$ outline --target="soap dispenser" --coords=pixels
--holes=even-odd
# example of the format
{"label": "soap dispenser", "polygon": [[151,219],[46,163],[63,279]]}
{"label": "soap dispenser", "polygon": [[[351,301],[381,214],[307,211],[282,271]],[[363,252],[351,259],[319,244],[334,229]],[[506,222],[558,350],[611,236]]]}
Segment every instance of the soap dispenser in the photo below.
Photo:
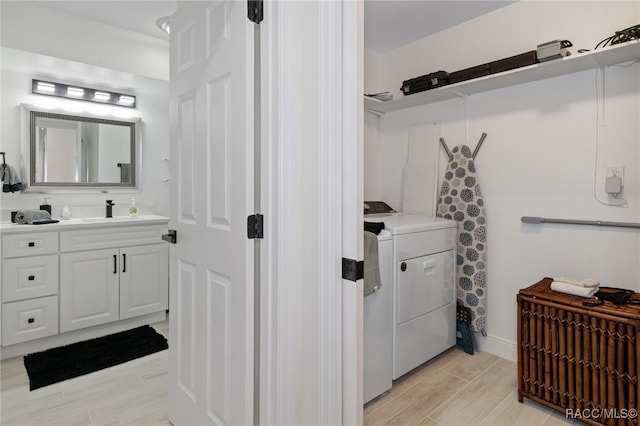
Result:
{"label": "soap dispenser", "polygon": [[61,219],[62,219],[66,220],[71,218],[71,215],[70,208],[65,204],[61,211],[60,215]]}
{"label": "soap dispenser", "polygon": [[129,216],[132,217],[137,217],[138,215],[138,208],[137,208],[135,199],[131,199],[131,204],[129,210]]}
{"label": "soap dispenser", "polygon": [[40,210],[44,210],[48,212],[51,216],[51,205],[50,205],[48,200],[51,199],[48,197],[44,197],[44,204],[41,204],[39,207]]}

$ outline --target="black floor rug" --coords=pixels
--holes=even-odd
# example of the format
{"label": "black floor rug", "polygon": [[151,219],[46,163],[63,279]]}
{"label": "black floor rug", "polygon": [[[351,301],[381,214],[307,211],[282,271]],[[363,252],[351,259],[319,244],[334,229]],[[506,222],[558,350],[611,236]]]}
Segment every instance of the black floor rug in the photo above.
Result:
{"label": "black floor rug", "polygon": [[47,350],[42,352],[30,354],[24,357],[24,364],[30,380],[30,390],[34,390],[48,385],[93,372],[157,352],[169,348],[166,338],[147,325],[137,328],[122,332]]}

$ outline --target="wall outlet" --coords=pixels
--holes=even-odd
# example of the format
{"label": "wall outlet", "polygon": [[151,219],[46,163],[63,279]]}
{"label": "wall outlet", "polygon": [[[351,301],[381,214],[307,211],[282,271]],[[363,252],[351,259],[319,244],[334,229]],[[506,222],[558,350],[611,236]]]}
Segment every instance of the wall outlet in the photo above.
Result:
{"label": "wall outlet", "polygon": [[624,185],[624,166],[606,166],[605,187],[605,192],[615,197],[618,197],[618,194],[622,192],[622,189]]}
{"label": "wall outlet", "polygon": [[606,178],[613,177],[619,177],[624,183],[624,165],[619,165],[621,166],[606,166],[606,170],[605,174]]}

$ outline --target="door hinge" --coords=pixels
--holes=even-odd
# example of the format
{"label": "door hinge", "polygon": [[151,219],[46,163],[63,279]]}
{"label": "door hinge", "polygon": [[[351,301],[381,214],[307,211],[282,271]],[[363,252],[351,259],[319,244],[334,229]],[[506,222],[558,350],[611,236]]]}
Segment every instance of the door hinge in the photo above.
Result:
{"label": "door hinge", "polygon": [[248,19],[254,23],[259,24],[263,19],[263,0],[247,0],[248,12]]}
{"label": "door hinge", "polygon": [[263,239],[263,228],[264,216],[260,214],[256,214],[248,216],[247,221],[247,235],[248,239]]}
{"label": "door hinge", "polygon": [[342,258],[342,278],[351,281],[356,281],[364,278],[364,261],[357,261],[353,259]]}

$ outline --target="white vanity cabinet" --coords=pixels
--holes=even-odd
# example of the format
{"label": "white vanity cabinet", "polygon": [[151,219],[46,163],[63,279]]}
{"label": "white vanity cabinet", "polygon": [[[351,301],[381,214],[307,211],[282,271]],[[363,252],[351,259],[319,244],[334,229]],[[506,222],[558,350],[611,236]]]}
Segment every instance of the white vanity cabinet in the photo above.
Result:
{"label": "white vanity cabinet", "polygon": [[58,232],[40,232],[2,236],[2,257],[2,342],[4,346],[58,334]]}
{"label": "white vanity cabinet", "polygon": [[97,336],[150,322],[166,319],[169,279],[168,244],[161,239],[167,230],[168,218],[151,215],[134,219],[122,218],[109,221],[102,219],[75,219],[38,227],[1,223],[2,239],[2,357],[14,356]]}
{"label": "white vanity cabinet", "polygon": [[61,233],[60,278],[60,331],[65,332],[168,309],[168,245],[160,240],[165,227],[159,226],[137,226],[135,227],[114,227],[95,230],[80,230]]}

